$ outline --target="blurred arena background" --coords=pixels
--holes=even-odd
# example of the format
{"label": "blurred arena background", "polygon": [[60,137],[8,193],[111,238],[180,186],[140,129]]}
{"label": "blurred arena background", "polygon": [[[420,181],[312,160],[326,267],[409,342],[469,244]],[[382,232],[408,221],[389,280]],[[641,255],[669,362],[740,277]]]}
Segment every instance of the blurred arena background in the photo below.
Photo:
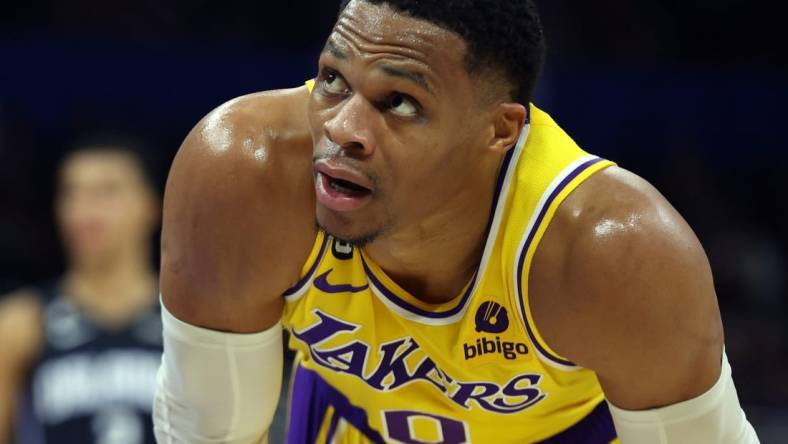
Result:
{"label": "blurred arena background", "polygon": [[[761,3],[744,0],[611,1],[540,0],[550,50],[538,102],[586,149],[614,160],[655,184],[693,225],[711,258],[726,331],[728,352],[742,403],[764,442],[788,442],[788,210],[786,108],[788,96],[788,63],[779,34],[785,26],[783,17]],[[68,2],[32,0],[3,8],[0,21],[0,295],[24,284],[50,279],[63,271],[62,250],[52,218],[54,174],[60,154],[87,133],[117,131],[146,140],[152,157],[158,162],[160,186],[181,140],[200,117],[229,98],[255,91],[296,86],[316,73],[316,56],[335,19],[338,1],[112,1],[85,0]]]}

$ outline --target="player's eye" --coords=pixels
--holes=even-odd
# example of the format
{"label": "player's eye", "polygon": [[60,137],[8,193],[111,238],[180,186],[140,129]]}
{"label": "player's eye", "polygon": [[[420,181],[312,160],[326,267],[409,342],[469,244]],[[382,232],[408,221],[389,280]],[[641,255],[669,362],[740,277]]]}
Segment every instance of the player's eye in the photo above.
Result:
{"label": "player's eye", "polygon": [[419,115],[419,106],[415,100],[403,94],[393,94],[389,101],[389,108],[394,114],[405,117],[413,117]]}
{"label": "player's eye", "polygon": [[330,94],[339,94],[337,95],[345,94],[349,91],[349,87],[347,83],[341,75],[336,72],[332,71],[326,71],[323,75],[322,82],[322,86],[325,91]]}

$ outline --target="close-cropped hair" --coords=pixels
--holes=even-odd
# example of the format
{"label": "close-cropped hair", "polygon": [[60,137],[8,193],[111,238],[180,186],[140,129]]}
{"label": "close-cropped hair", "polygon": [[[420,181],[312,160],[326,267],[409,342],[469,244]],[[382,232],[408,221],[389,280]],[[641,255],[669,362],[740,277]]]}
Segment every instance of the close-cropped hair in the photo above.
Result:
{"label": "close-cropped hair", "polygon": [[[356,0],[376,5],[387,4],[394,10],[420,20],[425,20],[460,36],[467,44],[466,67],[471,74],[491,69],[498,72],[510,85],[509,92],[511,100],[527,105],[531,100],[544,63],[546,48],[541,20],[533,0]],[[346,7],[352,0],[343,0],[340,7],[340,14]]]}

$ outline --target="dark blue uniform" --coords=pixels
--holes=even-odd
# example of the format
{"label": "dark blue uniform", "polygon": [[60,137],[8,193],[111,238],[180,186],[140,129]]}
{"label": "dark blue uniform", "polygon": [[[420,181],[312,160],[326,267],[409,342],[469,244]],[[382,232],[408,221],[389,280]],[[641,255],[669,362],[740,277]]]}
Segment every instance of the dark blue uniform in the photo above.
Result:
{"label": "dark blue uniform", "polygon": [[39,359],[30,371],[26,388],[21,401],[16,430],[18,444],[78,443],[83,444],[154,444],[151,415],[156,373],[160,363],[162,350],[160,314],[158,304],[141,314],[125,327],[117,330],[109,330],[94,322],[58,291],[57,285],[41,287],[45,332],[45,343]]}

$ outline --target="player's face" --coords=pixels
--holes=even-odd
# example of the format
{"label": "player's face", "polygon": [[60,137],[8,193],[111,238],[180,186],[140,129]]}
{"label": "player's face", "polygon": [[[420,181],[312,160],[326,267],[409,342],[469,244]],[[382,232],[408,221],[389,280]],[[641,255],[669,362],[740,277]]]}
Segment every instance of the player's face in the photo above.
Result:
{"label": "player's face", "polygon": [[320,58],[316,85],[310,100],[310,121],[315,148],[315,168],[318,223],[331,234],[357,243],[413,227],[455,202],[457,194],[478,174],[486,123],[479,109],[477,83],[467,72],[465,64],[466,45],[459,36],[432,24],[397,13],[387,6],[376,6],[363,1],[353,1],[342,13]]}
{"label": "player's face", "polygon": [[61,235],[70,260],[93,263],[112,260],[115,255],[122,253],[123,249],[138,249],[145,246],[157,222],[156,201],[151,190],[147,186],[137,165],[127,153],[109,151],[84,151],[72,155],[64,164],[61,171],[56,202],[56,209]]}

